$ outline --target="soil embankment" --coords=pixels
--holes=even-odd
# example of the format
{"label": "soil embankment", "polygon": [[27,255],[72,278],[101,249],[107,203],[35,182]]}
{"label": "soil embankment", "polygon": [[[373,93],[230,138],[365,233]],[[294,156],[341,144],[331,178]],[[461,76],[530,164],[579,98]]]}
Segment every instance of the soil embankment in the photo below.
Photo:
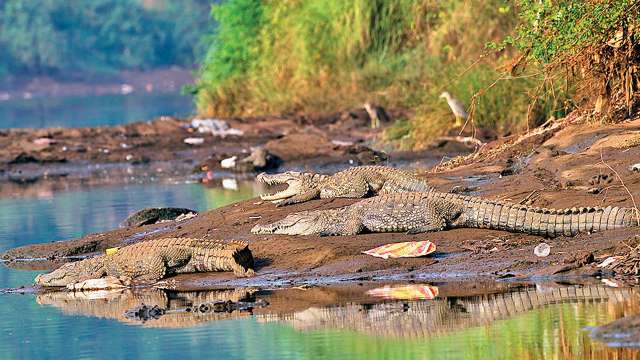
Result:
{"label": "soil embankment", "polygon": [[[170,236],[183,236],[219,239],[236,239],[248,241],[259,266],[256,278],[236,279],[230,274],[198,274],[182,276],[173,279],[180,287],[199,288],[221,285],[285,286],[304,283],[325,283],[348,280],[490,278],[545,276],[590,275],[601,271],[594,265],[610,255],[615,247],[623,241],[637,236],[639,229],[626,229],[552,239],[490,230],[462,229],[414,235],[404,234],[370,234],[336,237],[261,235],[251,235],[250,230],[255,224],[276,221],[293,212],[342,206],[358,200],[347,199],[317,200],[277,209],[273,204],[252,199],[204,213],[182,223],[149,225],[138,228],[126,228],[73,240],[24,247],[8,251],[4,258],[55,258],[103,251],[107,248],[132,242]],[[458,166],[446,165],[423,175],[437,188],[445,192],[457,186],[459,191],[486,198],[525,203],[537,207],[557,208],[610,205],[633,207],[635,202],[631,195],[640,193],[640,174],[629,169],[640,159],[640,119],[612,125],[586,124],[579,119],[568,119],[537,136],[501,140],[482,149],[480,155],[457,161]],[[434,257],[384,260],[360,254],[364,250],[387,243],[412,240],[430,240],[438,246]],[[534,256],[533,247],[544,241],[551,245],[551,255],[541,258]],[[49,263],[29,263],[31,267],[51,267]]]}

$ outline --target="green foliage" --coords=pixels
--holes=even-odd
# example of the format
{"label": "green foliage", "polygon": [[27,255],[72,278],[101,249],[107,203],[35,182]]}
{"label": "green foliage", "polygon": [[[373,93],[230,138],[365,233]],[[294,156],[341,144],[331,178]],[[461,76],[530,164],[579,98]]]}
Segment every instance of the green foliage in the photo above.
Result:
{"label": "green foliage", "polygon": [[520,49],[530,51],[531,58],[547,63],[558,60],[566,56],[575,54],[588,45],[605,43],[619,27],[638,21],[638,0],[583,0],[561,1],[519,0],[520,14],[523,23],[517,28],[517,37],[507,39],[508,43],[514,44]]}
{"label": "green foliage", "polygon": [[[412,138],[412,145],[421,146],[427,139],[447,131],[453,119],[445,101],[438,98],[442,91],[448,91],[474,109],[474,124],[493,128],[506,133],[534,124],[564,110],[563,101],[566,97],[556,83],[530,73],[515,77],[505,75],[501,69],[511,55],[512,51],[488,52],[485,43],[501,41],[517,27],[518,15],[507,0],[474,1],[456,0],[443,1],[431,0],[329,0],[273,1],[229,0],[213,8],[213,14],[218,24],[217,30],[209,40],[209,51],[200,73],[200,81],[195,89],[199,109],[202,113],[220,115],[300,111],[324,111],[361,105],[366,101],[378,102],[385,106],[416,109],[408,123],[390,130],[389,139]],[[551,96],[544,91],[552,89],[559,90]]]}
{"label": "green foliage", "polygon": [[208,1],[192,0],[178,4],[172,1],[157,1],[155,7],[147,8],[138,0],[71,0],[67,1],[47,0],[38,1],[8,0],[0,3],[0,41],[4,53],[0,61],[0,77],[3,68],[6,72],[34,74],[84,71],[91,72],[110,71],[122,69],[139,69],[171,65],[191,65],[195,63],[200,36],[212,29],[212,24],[207,18]]}

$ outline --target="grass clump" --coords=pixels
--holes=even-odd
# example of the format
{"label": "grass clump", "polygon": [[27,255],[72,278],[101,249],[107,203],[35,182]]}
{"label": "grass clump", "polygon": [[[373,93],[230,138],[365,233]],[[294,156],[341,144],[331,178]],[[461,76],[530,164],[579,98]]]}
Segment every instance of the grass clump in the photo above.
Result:
{"label": "grass clump", "polygon": [[[582,54],[571,50],[602,43],[608,37],[594,37],[600,28],[580,23],[577,19],[600,14],[614,6],[617,15],[604,15],[607,29],[629,20],[613,1],[586,1],[570,0],[561,2],[521,0],[515,2],[502,0],[352,0],[261,1],[255,0],[228,0],[212,9],[219,28],[210,38],[210,48],[200,73],[200,80],[194,88],[200,112],[209,115],[242,115],[304,111],[329,111],[362,105],[366,101],[378,102],[384,106],[410,109],[411,117],[389,129],[386,138],[392,140],[401,139],[415,147],[423,147],[431,139],[446,132],[452,125],[453,117],[445,101],[438,98],[446,90],[467,105],[472,118],[471,125],[495,130],[499,134],[510,134],[541,123],[551,116],[560,117],[573,108],[580,99],[573,96],[581,86],[560,71],[548,72],[550,61]],[[586,38],[579,34],[590,28],[596,29]],[[563,28],[567,21],[577,21],[575,27]]]}

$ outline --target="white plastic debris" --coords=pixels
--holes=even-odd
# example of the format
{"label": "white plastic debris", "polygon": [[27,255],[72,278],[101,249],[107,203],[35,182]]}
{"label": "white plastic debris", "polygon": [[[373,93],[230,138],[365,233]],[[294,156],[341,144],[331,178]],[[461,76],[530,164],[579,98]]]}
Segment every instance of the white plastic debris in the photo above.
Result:
{"label": "white plastic debris", "polygon": [[222,168],[229,169],[229,168],[233,168],[236,166],[237,156],[232,156],[232,157],[224,159],[220,162]]}
{"label": "white plastic debris", "polygon": [[610,279],[604,278],[602,278],[601,281],[607,286],[611,287],[615,287],[615,288],[619,287],[619,284],[615,281]]}
{"label": "white plastic debris", "polygon": [[231,190],[238,190],[238,184],[236,179],[232,178],[224,178],[226,179],[222,179],[222,186],[224,189]]}
{"label": "white plastic debris", "polygon": [[133,159],[133,155],[131,154],[127,154],[125,158],[126,161],[131,161]]}
{"label": "white plastic debris", "polygon": [[42,146],[49,146],[56,143],[56,141],[52,139],[42,137],[44,138],[38,138],[33,140],[33,142],[35,145]]}
{"label": "white plastic debris", "polygon": [[188,138],[185,138],[184,141],[186,144],[193,145],[200,145],[204,143],[204,139],[203,138],[199,138],[192,137]]}
{"label": "white plastic debris", "polygon": [[192,120],[191,125],[194,128],[200,133],[210,133],[215,136],[225,137],[231,135],[242,136],[244,132],[238,129],[231,128],[227,122],[222,120],[216,119],[201,119],[197,118]]}
{"label": "white plastic debris", "polygon": [[550,246],[548,244],[544,243],[541,243],[535,247],[534,250],[534,254],[539,257],[545,257],[549,255],[551,250]]}
{"label": "white plastic debris", "polygon": [[616,256],[613,256],[606,258],[603,262],[596,266],[602,268],[603,268],[608,266],[614,263],[618,260],[618,257]]}
{"label": "white plastic debris", "polygon": [[338,146],[350,146],[354,144],[352,141],[346,141],[336,140],[332,140],[331,143]]}

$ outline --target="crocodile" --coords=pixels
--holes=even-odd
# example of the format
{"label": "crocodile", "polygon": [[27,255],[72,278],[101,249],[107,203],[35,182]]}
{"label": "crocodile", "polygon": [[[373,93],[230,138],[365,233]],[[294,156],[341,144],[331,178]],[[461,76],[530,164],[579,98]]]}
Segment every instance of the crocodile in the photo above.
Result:
{"label": "crocodile", "polygon": [[257,176],[256,180],[267,185],[273,185],[288,184],[287,188],[273,194],[264,194],[260,196],[262,200],[271,201],[281,206],[304,202],[318,198],[324,199],[331,198],[363,198],[372,195],[406,192],[424,192],[432,189],[427,182],[406,171],[384,166],[361,166],[347,169],[331,175],[290,171],[277,174],[270,174],[262,173]]}
{"label": "crocodile", "polygon": [[550,237],[575,235],[581,232],[591,232],[639,225],[635,208],[603,207],[585,207],[565,209],[547,209],[450,193],[433,191],[421,193],[393,193],[362,200],[351,205],[335,209],[307,211],[290,214],[283,219],[274,223],[254,226],[251,231],[255,234],[319,235],[353,235],[367,231],[372,232],[398,232],[417,233],[430,232],[463,227],[495,229]]}
{"label": "crocodile", "polygon": [[238,241],[225,242],[212,240],[188,238],[166,238],[141,242],[120,248],[112,254],[103,255],[71,263],[66,264],[50,273],[38,275],[35,280],[36,284],[49,287],[61,287],[65,286],[72,289],[93,288],[109,288],[148,283],[153,283],[170,275],[185,273],[221,271],[233,271],[236,276],[244,277],[254,275],[254,260],[247,243]]}

